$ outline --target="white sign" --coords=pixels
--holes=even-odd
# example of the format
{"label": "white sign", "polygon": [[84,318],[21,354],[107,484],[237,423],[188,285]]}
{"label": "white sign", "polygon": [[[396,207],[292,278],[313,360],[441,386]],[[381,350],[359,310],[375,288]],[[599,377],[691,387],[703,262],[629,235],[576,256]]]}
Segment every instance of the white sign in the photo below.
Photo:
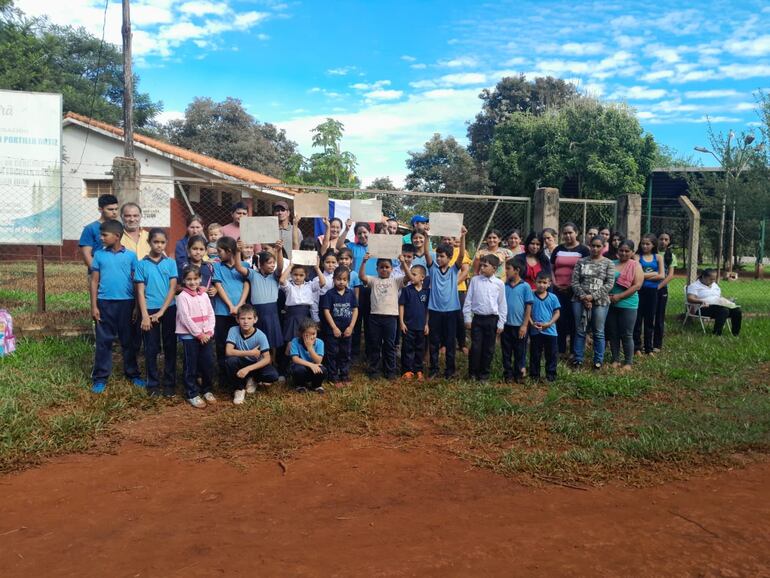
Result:
{"label": "white sign", "polygon": [[429,215],[429,233],[431,236],[448,237],[460,237],[461,231],[463,224],[463,219],[464,215],[460,213],[431,212]]}
{"label": "white sign", "polygon": [[170,200],[174,197],[174,187],[173,182],[148,182],[141,184],[139,194],[139,204],[142,210],[142,227],[159,227],[166,228],[171,226]]}
{"label": "white sign", "polygon": [[382,218],[382,202],[378,199],[371,199],[361,200],[355,199],[350,201],[351,213],[351,218],[356,222],[380,222]]}
{"label": "white sign", "polygon": [[327,193],[297,193],[294,198],[294,214],[300,217],[319,217],[323,218],[329,216],[329,201]]}
{"label": "white sign", "polygon": [[375,234],[368,235],[368,243],[367,250],[372,258],[396,258],[401,254],[402,244],[402,235]]}
{"label": "white sign", "polygon": [[292,265],[317,266],[319,257],[317,251],[297,250],[293,250],[291,258]]}
{"label": "white sign", "polygon": [[240,223],[240,239],[246,244],[266,243],[271,244],[275,243],[280,237],[277,217],[267,216],[259,216],[257,217],[242,217]]}
{"label": "white sign", "polygon": [[0,244],[62,245],[62,186],[61,163],[62,99],[60,94],[35,93],[0,90],[0,196]]}

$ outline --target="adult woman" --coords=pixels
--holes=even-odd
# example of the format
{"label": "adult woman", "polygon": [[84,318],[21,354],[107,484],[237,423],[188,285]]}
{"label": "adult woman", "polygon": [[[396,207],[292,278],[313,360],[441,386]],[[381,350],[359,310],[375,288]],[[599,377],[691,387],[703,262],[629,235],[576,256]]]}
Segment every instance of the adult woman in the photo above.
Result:
{"label": "adult woman", "polygon": [[180,274],[188,260],[187,249],[187,245],[190,238],[195,236],[204,235],[204,223],[202,217],[196,214],[193,214],[187,217],[186,224],[186,235],[176,243],[175,250],[175,260]]}
{"label": "adult woman", "polygon": [[[653,326],[657,304],[658,283],[663,279],[663,259],[657,252],[657,239],[655,235],[648,233],[643,236],[635,258],[640,264],[644,273],[644,282],[639,292],[639,307],[634,332],[635,349],[637,353],[653,354]],[[642,342],[642,329],[645,336]]]}
{"label": "adult woman", "polygon": [[522,246],[522,242],[521,233],[519,229],[513,229],[508,235],[506,239],[506,246],[511,252],[514,256],[525,252],[525,248]]}
{"label": "adult woman", "polygon": [[324,256],[330,247],[335,253],[338,252],[337,246],[337,242],[341,234],[343,227],[343,221],[336,217],[329,220],[324,217],[323,222],[326,229],[324,235],[319,235],[317,239],[320,244],[319,254]]}
{"label": "adult woman", "polygon": [[653,326],[653,352],[659,352],[662,348],[665,325],[665,316],[668,297],[668,285],[673,278],[676,265],[674,256],[670,246],[672,238],[670,233],[666,232],[661,232],[658,236],[658,252],[663,255],[664,278],[658,283],[657,296],[657,301]]}
{"label": "adult woman", "polygon": [[558,245],[557,240],[557,233],[554,229],[550,228],[544,228],[541,234],[543,245],[543,252],[546,257],[550,259],[553,251],[556,247]]}
{"label": "adult woman", "polygon": [[612,260],[616,260],[618,257],[618,249],[621,243],[625,238],[621,233],[617,232],[611,233],[606,253],[605,254],[606,257]]}
{"label": "adult woman", "polygon": [[716,282],[716,271],[712,269],[705,269],[697,280],[687,287],[687,303],[703,306],[700,311],[702,315],[715,319],[713,334],[721,336],[725,322],[729,318],[731,322],[732,335],[738,336],[740,332],[742,319],[741,309],[731,300],[722,297],[720,288]]}
{"label": "adult woman", "polygon": [[634,345],[633,336],[639,300],[638,292],[644,282],[644,275],[640,265],[633,257],[634,245],[633,240],[625,240],[619,243],[615,265],[615,281],[610,293],[610,306],[605,326],[607,342],[609,343],[613,367],[621,367],[620,354],[620,347],[622,342],[624,356],[622,369],[626,371],[631,370],[634,354]]}
{"label": "adult woman", "polygon": [[571,286],[572,272],[578,260],[589,256],[589,249],[578,241],[579,229],[573,222],[567,222],[562,228],[562,243],[553,250],[550,258],[551,262],[554,291],[559,300],[561,306],[559,319],[557,321],[558,340],[559,352],[563,355],[567,350],[567,338],[570,337],[570,353],[574,355],[575,327],[575,321],[571,305],[573,296]]}
{"label": "adult woman", "polygon": [[586,245],[589,244],[594,237],[598,236],[599,232],[599,228],[595,226],[594,226],[587,228],[586,234],[583,240]]}
{"label": "adult woman", "polygon": [[505,281],[505,270],[504,265],[507,260],[513,256],[510,250],[500,246],[501,240],[501,235],[499,231],[495,229],[490,229],[485,238],[486,248],[481,248],[477,250],[473,261],[472,268],[475,276],[479,273],[480,264],[479,259],[486,254],[494,254],[500,261],[500,265],[497,270],[496,275]]}
{"label": "adult woman", "polygon": [[529,233],[524,244],[525,252],[514,256],[514,260],[522,264],[526,271],[523,279],[529,284],[533,291],[535,290],[535,283],[538,273],[544,272],[550,276],[551,272],[551,267],[550,262],[543,252],[542,247],[543,244],[541,238],[534,231]]}
{"label": "adult woman", "polygon": [[605,256],[609,248],[609,242],[611,235],[611,231],[609,227],[604,226],[599,229],[599,236],[602,237],[604,245],[604,249],[602,254]]}
{"label": "adult woman", "polygon": [[604,328],[610,302],[609,293],[615,281],[613,262],[603,256],[604,242],[602,236],[596,235],[590,240],[590,256],[579,259],[573,269],[571,284],[573,294],[572,309],[576,323],[575,352],[573,363],[574,367],[580,367],[583,362],[587,328],[592,327],[593,345],[593,369],[601,369],[603,362],[605,345]]}

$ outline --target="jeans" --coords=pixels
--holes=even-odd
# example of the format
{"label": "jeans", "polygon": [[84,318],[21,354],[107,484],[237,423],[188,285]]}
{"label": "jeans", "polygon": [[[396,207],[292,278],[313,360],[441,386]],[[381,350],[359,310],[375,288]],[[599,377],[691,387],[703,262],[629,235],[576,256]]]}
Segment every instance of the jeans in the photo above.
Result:
{"label": "jeans", "polygon": [[[636,351],[642,351],[645,353],[651,353],[653,348],[653,328],[657,306],[657,301],[658,291],[656,287],[643,287],[638,291],[639,299],[639,306],[634,331],[634,345]],[[644,334],[644,338],[642,343],[642,329]]]}
{"label": "jeans", "polygon": [[381,361],[383,376],[388,380],[396,375],[396,362],[395,339],[398,317],[391,315],[381,315],[373,314],[368,316],[368,326],[366,336],[366,346],[368,362],[367,374],[374,377],[378,372]]}
{"label": "jeans", "polygon": [[199,374],[202,379],[202,393],[206,393],[211,392],[214,369],[214,364],[213,353],[214,343],[212,339],[208,343],[203,344],[197,339],[181,339],[184,353],[183,374],[183,379],[185,390],[185,398],[190,399],[200,395],[197,379]]}
{"label": "jeans", "polygon": [[559,290],[555,290],[555,294],[559,300],[560,306],[560,315],[556,323],[558,335],[557,339],[558,343],[558,350],[561,355],[567,352],[567,338],[570,338],[569,352],[574,355],[575,351],[574,345],[575,343],[576,322],[573,314],[572,305],[572,297],[573,293],[570,287],[564,291]]}
{"label": "jeans", "polygon": [[540,377],[540,361],[544,350],[545,354],[546,375],[549,381],[555,381],[558,361],[558,343],[557,336],[545,335],[541,333],[530,335],[530,377],[537,379]]}
{"label": "jeans", "polygon": [[423,372],[423,365],[426,339],[424,333],[424,328],[418,330],[408,329],[406,334],[402,334],[401,361],[401,369],[402,373],[411,372]]}
{"label": "jeans", "polygon": [[289,370],[291,375],[293,384],[295,388],[304,387],[310,387],[312,390],[322,386],[327,374],[326,368],[321,366],[322,372],[317,374],[312,371],[309,367],[292,362]]}
{"label": "jeans", "polygon": [[624,364],[629,366],[633,364],[634,347],[633,333],[638,310],[634,309],[611,306],[606,321],[606,336],[610,346],[612,362],[620,363],[620,348],[622,344],[625,357]]}
{"label": "jeans", "polygon": [[736,336],[739,335],[742,321],[742,313],[740,308],[734,308],[730,309],[719,305],[712,305],[701,309],[701,314],[714,319],[714,335],[721,335],[728,316],[731,320],[732,334]]}
{"label": "jeans", "polygon": [[445,346],[445,356],[446,362],[445,377],[451,377],[455,374],[456,368],[456,331],[457,327],[456,318],[456,311],[443,312],[430,310],[429,315],[430,364],[430,375],[437,375],[439,371],[439,350],[442,345]]}
{"label": "jeans", "polygon": [[604,333],[605,323],[609,308],[607,305],[601,306],[593,305],[590,311],[590,319],[586,327],[583,327],[580,321],[584,308],[582,302],[575,300],[572,304],[572,310],[576,325],[576,336],[574,342],[575,363],[582,363],[584,359],[586,334],[586,330],[590,327],[592,331],[593,341],[593,364],[602,364],[603,362],[605,347],[605,337]]}
{"label": "jeans", "polygon": [[665,324],[665,316],[668,297],[668,286],[657,290],[657,303],[654,321],[653,344],[653,349],[661,349],[663,343]]}
{"label": "jeans", "polygon": [[346,337],[335,337],[331,331],[324,334],[325,353],[324,362],[328,370],[329,378],[331,381],[348,380],[350,374],[351,356],[352,336]]}
{"label": "jeans", "polygon": [[495,313],[494,315],[474,315],[471,326],[471,345],[468,366],[468,372],[469,378],[477,378],[481,380],[489,379],[492,362],[494,357],[498,317]]}
{"label": "jeans", "polygon": [[91,376],[93,383],[104,382],[109,378],[112,370],[112,347],[115,340],[120,342],[122,352],[124,373],[127,378],[131,379],[140,377],[136,354],[137,345],[133,343],[133,326],[131,320],[136,301],[132,300],[96,300],[101,320],[95,324],[96,341],[95,348],[94,364]]}
{"label": "jeans", "polygon": [[263,383],[272,383],[278,380],[279,376],[277,370],[273,365],[269,364],[258,369],[253,370],[244,378],[238,377],[237,373],[243,368],[256,362],[243,357],[230,356],[226,358],[225,362],[229,386],[230,384],[232,391],[245,389],[247,379],[251,376],[256,382]]}
{"label": "jeans", "polygon": [[[526,358],[527,334],[520,340],[519,335],[520,326],[505,325],[501,338],[501,350],[504,380],[514,379],[519,380],[522,376],[522,371],[526,366]],[[510,363],[513,356],[513,365]]]}
{"label": "jeans", "polygon": [[[176,307],[171,305],[157,323],[152,325],[150,331],[142,331],[145,353],[145,364],[147,375],[147,389],[151,390],[160,386],[167,392],[173,392],[176,388],[177,337],[175,332],[176,324]],[[162,383],[159,379],[157,357],[162,347],[164,355],[164,369]],[[157,313],[158,309],[147,310],[150,315]]]}

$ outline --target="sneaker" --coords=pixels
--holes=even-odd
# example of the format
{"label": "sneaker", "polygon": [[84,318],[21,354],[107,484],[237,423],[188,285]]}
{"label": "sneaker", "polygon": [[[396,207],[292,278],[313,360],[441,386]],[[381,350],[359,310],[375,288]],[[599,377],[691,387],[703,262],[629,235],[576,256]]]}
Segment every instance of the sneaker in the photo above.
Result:
{"label": "sneaker", "polygon": [[593,364],[593,370],[597,371],[602,369],[602,363],[598,363],[598,362]]}
{"label": "sneaker", "polygon": [[106,386],[106,382],[102,381],[97,381],[99,382],[94,382],[92,386],[91,391],[98,394],[103,392],[105,390]]}
{"label": "sneaker", "polygon": [[410,380],[414,378],[415,374],[409,370],[402,375],[402,378],[406,380]]}
{"label": "sneaker", "polygon": [[417,372],[416,373],[416,377],[417,381],[424,381],[424,376],[423,372],[419,371]]}
{"label": "sneaker", "polygon": [[286,380],[285,376],[281,375],[279,375],[278,380],[279,383],[285,383],[286,381]]}
{"label": "sneaker", "polygon": [[295,392],[298,393],[303,394],[308,392],[307,388],[303,386],[299,386],[295,388]]}
{"label": "sneaker", "polygon": [[244,403],[245,399],[245,389],[240,389],[235,391],[233,399],[233,404],[238,405],[240,405]]}
{"label": "sneaker", "polygon": [[250,394],[254,394],[256,391],[256,384],[253,378],[250,376],[247,380],[246,385],[246,393]]}
{"label": "sneaker", "polygon": [[660,353],[661,349],[659,348],[653,348],[652,352],[655,353]]}
{"label": "sneaker", "polygon": [[325,394],[325,390],[323,386],[319,386],[315,388],[314,391],[319,394]]}
{"label": "sneaker", "polygon": [[213,404],[217,402],[216,398],[212,392],[207,392],[203,394],[203,399],[207,402],[211,404]]}
{"label": "sneaker", "polygon": [[140,378],[136,377],[132,378],[132,382],[135,387],[144,388],[147,386],[146,381]]}
{"label": "sneaker", "polygon": [[199,409],[203,409],[206,408],[206,404],[204,400],[199,396],[196,396],[192,398],[187,399],[188,403],[194,407]]}

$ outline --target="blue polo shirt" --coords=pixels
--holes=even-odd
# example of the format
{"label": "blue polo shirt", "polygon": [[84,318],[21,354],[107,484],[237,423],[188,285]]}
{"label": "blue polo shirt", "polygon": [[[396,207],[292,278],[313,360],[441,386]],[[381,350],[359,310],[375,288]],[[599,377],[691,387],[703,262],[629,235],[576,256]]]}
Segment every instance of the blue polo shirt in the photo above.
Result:
{"label": "blue polo shirt", "polygon": [[[365,255],[368,251],[368,247],[359,244],[346,241],[346,246],[352,251],[353,259],[353,271],[357,273],[360,269],[361,264]],[[367,262],[365,272],[367,276],[377,276],[377,258],[370,258]]]}
{"label": "blue polo shirt", "polygon": [[404,305],[404,322],[409,330],[419,331],[423,331],[425,326],[430,291],[425,285],[418,291],[414,285],[409,285],[401,291],[399,298],[399,305]]}
{"label": "blue polo shirt", "polygon": [[348,284],[349,288],[354,289],[363,285],[360,279],[357,271],[349,271],[349,282]]}
{"label": "blue polo shirt", "polygon": [[239,326],[230,327],[227,337],[226,342],[232,344],[238,350],[242,351],[251,350],[258,346],[261,353],[258,359],[252,356],[244,357],[249,363],[255,363],[264,357],[264,352],[269,352],[270,346],[266,334],[259,329],[255,329],[254,333],[247,337],[243,335]]}
{"label": "blue polo shirt", "polygon": [[97,220],[85,226],[81,234],[78,246],[83,247],[87,246],[91,247],[94,253],[102,249],[103,245],[101,239],[100,229],[101,223]]}
{"label": "blue polo shirt", "polygon": [[512,326],[521,326],[524,320],[525,309],[527,304],[532,304],[534,299],[534,294],[528,283],[524,281],[521,281],[513,287],[508,281],[505,285],[505,294],[507,306],[507,315],[505,324]]}
{"label": "blue polo shirt", "polygon": [[[353,311],[359,307],[353,290],[349,288],[345,289],[344,293],[340,295],[336,288],[333,288],[320,298],[319,306],[321,310],[329,310],[332,318],[337,328],[343,331],[349,326],[352,319]],[[325,315],[321,315],[324,326],[326,326]]]}
{"label": "blue polo shirt", "polygon": [[[237,304],[240,300],[243,288],[245,282],[243,277],[237,270],[234,265],[230,267],[220,262],[214,263],[213,283],[222,285],[225,292],[233,305]],[[218,295],[213,299],[214,314],[221,316],[229,316],[230,312],[223,300]],[[249,267],[248,263],[242,262],[245,268]]]}
{"label": "blue polo shirt", "polygon": [[[533,322],[546,323],[550,321],[553,315],[554,311],[560,309],[560,304],[558,299],[554,294],[549,292],[543,300],[536,294],[534,294],[531,316]],[[552,336],[557,336],[556,323],[545,330],[541,332],[532,327],[530,330],[531,335],[541,334]]]}
{"label": "blue polo shirt", "polygon": [[101,250],[94,254],[92,265],[92,271],[98,271],[100,275],[97,296],[101,300],[133,300],[135,296],[134,292],[133,277],[138,261],[135,253],[121,246],[120,250],[116,252],[111,250]]}
{"label": "blue polo shirt", "polygon": [[457,280],[460,270],[454,265],[449,266],[446,272],[442,272],[436,263],[435,260],[429,270],[430,284],[429,310],[441,312],[449,312],[456,311],[461,309],[457,285],[459,284]]}
{"label": "blue polo shirt", "polygon": [[[305,361],[315,363],[310,357],[309,353],[299,337],[295,337],[290,343],[290,357],[297,356]],[[316,338],[314,345],[314,350],[316,354],[322,357],[324,356],[324,343],[320,338]]]}
{"label": "blue polo shirt", "polygon": [[256,269],[249,269],[248,276],[248,280],[250,284],[250,302],[255,305],[261,304],[276,303],[278,299],[279,287],[279,281],[274,272],[266,276]]}
{"label": "blue polo shirt", "polygon": [[[134,279],[134,283],[141,283],[145,285],[145,297],[148,310],[159,309],[162,307],[168,293],[171,279],[177,280],[178,276],[176,262],[172,259],[168,257],[164,257],[158,262],[153,261],[148,255],[137,263]],[[175,306],[175,301],[173,298],[168,307]]]}

